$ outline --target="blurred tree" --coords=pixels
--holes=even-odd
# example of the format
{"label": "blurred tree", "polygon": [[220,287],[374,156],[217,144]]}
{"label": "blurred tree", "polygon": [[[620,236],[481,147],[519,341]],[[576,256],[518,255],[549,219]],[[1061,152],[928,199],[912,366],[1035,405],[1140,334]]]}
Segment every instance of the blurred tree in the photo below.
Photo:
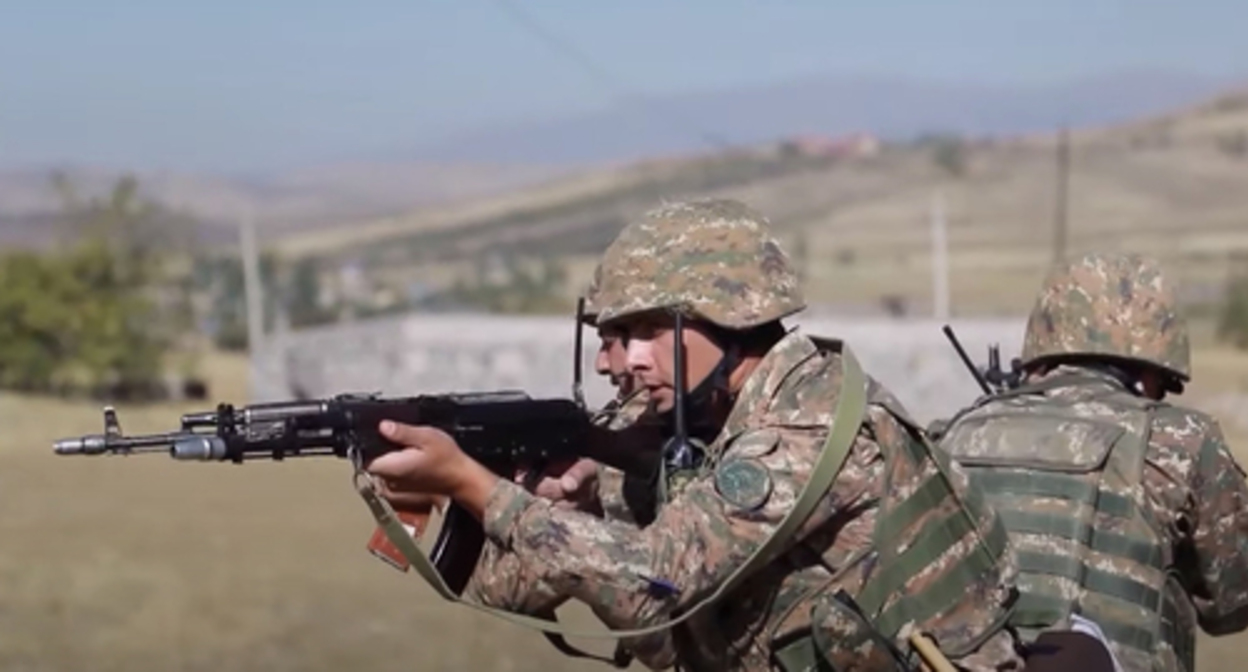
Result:
{"label": "blurred tree", "polygon": [[94,392],[116,396],[147,396],[146,390],[152,390],[159,386],[163,374],[164,358],[173,345],[174,330],[165,327],[163,313],[147,290],[157,276],[144,279],[151,269],[137,271],[126,266],[129,258],[119,255],[103,238],[85,239],[67,258],[69,273],[76,282],[70,285],[74,291],[66,300],[78,316],[71,345],[76,364],[86,374],[87,384]]}
{"label": "blurred tree", "polygon": [[47,254],[13,253],[0,257],[0,386],[26,391],[78,393],[134,398],[161,394],[164,362],[176,340],[191,330],[188,301],[182,292],[183,284],[169,270],[169,260],[189,237],[181,237],[184,218],[166,216],[159,207],[138,197],[138,182],[130,176],[120,179],[108,195],[83,201],[65,175],[54,175],[53,184],[63,199],[62,223],[74,241],[56,251]]}
{"label": "blurred tree", "polygon": [[336,320],[336,313],[321,306],[321,287],[320,268],[316,258],[301,258],[294,263],[291,269],[289,286],[284,301],[291,326],[295,328],[323,325]]}
{"label": "blurred tree", "polygon": [[[204,289],[210,296],[209,319],[213,326],[213,341],[216,346],[229,351],[245,351],[248,347],[246,303],[244,276],[241,261],[237,256],[225,256],[201,262],[198,275]],[[279,261],[273,253],[267,251],[260,254],[259,270],[263,287],[263,307],[264,327],[266,331],[272,329],[275,321],[277,302],[281,301],[279,270]]]}
{"label": "blurred tree", "polygon": [[536,259],[522,259],[510,253],[504,252],[493,255],[481,255],[474,266],[471,279],[457,279],[444,297],[452,303],[468,306],[494,313],[512,313],[529,314],[567,312],[572,310],[572,302],[565,294],[568,277],[566,263],[552,255],[545,255]]}
{"label": "blurred tree", "polygon": [[132,291],[116,258],[101,240],[80,241],[71,251],[39,256],[28,253],[13,253],[0,260],[0,386],[21,391],[70,393],[81,392],[112,396],[143,396],[158,387],[162,372],[162,359],[169,345],[160,330],[151,328],[156,318],[155,306],[143,292]]}
{"label": "blurred tree", "polygon": [[961,139],[953,136],[945,136],[936,140],[932,149],[934,162],[947,173],[954,177],[961,177],[965,175],[967,170],[967,160],[965,146]]}
{"label": "blurred tree", "polygon": [[1248,349],[1248,269],[1241,266],[1229,279],[1218,321],[1217,334],[1220,340],[1227,342],[1240,349]]}
{"label": "blurred tree", "polygon": [[66,301],[79,291],[74,285],[77,280],[67,271],[62,260],[26,252],[15,252],[0,258],[0,387],[22,391],[49,392],[56,385],[59,371],[63,370],[66,359],[72,354],[72,337],[77,317]]}

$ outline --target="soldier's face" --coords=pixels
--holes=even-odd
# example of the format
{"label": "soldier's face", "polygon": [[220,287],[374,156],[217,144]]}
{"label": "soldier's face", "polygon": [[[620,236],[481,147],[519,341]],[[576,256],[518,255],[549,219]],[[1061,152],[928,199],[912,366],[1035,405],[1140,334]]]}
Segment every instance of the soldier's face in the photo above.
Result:
{"label": "soldier's face", "polygon": [[624,342],[624,335],[619,329],[598,327],[600,345],[595,360],[595,369],[597,373],[608,377],[612,385],[618,388],[620,394],[625,395],[631,393],[634,386],[633,381],[628,369],[627,358],[627,352]]}
{"label": "soldier's face", "polygon": [[[674,406],[674,354],[675,332],[670,318],[640,318],[625,325],[627,366],[636,384],[645,387],[656,411],[664,413]],[[711,372],[724,354],[696,324],[687,324],[683,331],[686,372],[686,391],[695,387]]]}

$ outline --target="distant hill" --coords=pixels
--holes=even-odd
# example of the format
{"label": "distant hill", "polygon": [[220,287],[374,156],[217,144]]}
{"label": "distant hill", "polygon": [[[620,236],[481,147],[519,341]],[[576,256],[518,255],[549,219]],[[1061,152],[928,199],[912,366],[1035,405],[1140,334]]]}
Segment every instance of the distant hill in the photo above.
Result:
{"label": "distant hill", "polygon": [[791,135],[810,133],[837,134],[864,131],[889,139],[905,139],[932,132],[947,132],[976,136],[998,136],[1051,130],[1061,125],[1084,126],[1123,122],[1169,110],[1237,84],[1237,80],[1168,72],[1136,71],[1097,76],[1049,85],[989,85],[930,82],[900,77],[823,77],[719,91],[696,92],[625,103],[592,114],[463,134],[419,150],[420,155],[444,161],[587,162],[616,161],[710,149],[702,136],[715,136],[731,144],[751,145]]}
{"label": "distant hill", "polygon": [[[827,77],[721,91],[697,92],[626,103],[596,113],[546,122],[483,130],[350,163],[319,166],[255,178],[171,172],[138,173],[147,194],[175,208],[190,210],[206,222],[200,236],[206,241],[233,241],[235,221],[247,209],[255,213],[264,240],[332,229],[367,220],[406,217],[412,210],[476,202],[506,192],[517,193],[570,173],[657,156],[671,156],[708,151],[701,135],[714,135],[735,146],[750,146],[798,134],[839,134],[866,130],[886,139],[908,138],[936,130],[979,136],[1000,136],[1049,130],[1062,122],[1077,127],[1114,123],[1159,113],[1225,88],[1226,80],[1163,72],[1133,72],[1043,86],[999,86],[932,83],[887,77]],[[0,169],[0,246],[43,244],[56,234],[46,223],[58,204],[48,184],[49,168]],[[118,175],[119,170],[62,165],[88,192],[103,193]]]}
{"label": "distant hill", "polygon": [[[879,153],[845,157],[797,153],[776,143],[728,153],[648,161],[582,173],[493,198],[432,208],[283,239],[279,246],[288,253],[363,261],[369,270],[394,281],[442,282],[494,253],[518,252],[562,257],[571,264],[572,289],[583,283],[595,257],[630,218],[666,199],[723,196],[743,199],[766,213],[807,274],[813,299],[838,304],[926,306],[931,300],[930,215],[935,194],[942,193],[950,248],[951,288],[955,310],[1018,312],[1026,304],[1053,256],[1057,137],[1050,132],[966,141],[957,150],[963,172],[952,172],[938,161],[938,145],[929,141],[884,145]],[[1248,92],[1248,88],[1122,123],[1075,129],[1071,135],[1067,253],[1091,249],[1135,249],[1160,256],[1185,283],[1189,297],[1204,301],[1217,295],[1229,270],[1248,249]]]}
{"label": "distant hill", "polygon": [[[362,162],[314,167],[267,178],[251,178],[166,172],[156,173],[137,172],[144,195],[176,209],[188,211],[203,221],[198,236],[207,243],[235,241],[237,221],[247,211],[255,216],[262,239],[341,225],[344,221],[378,217],[446,201],[478,198],[523,187],[565,172],[571,168],[535,165],[399,163]],[[45,244],[57,234],[48,224],[61,204],[49,181],[53,169],[0,170],[0,246]],[[62,169],[85,194],[103,194],[109,190],[123,171],[69,166]]]}

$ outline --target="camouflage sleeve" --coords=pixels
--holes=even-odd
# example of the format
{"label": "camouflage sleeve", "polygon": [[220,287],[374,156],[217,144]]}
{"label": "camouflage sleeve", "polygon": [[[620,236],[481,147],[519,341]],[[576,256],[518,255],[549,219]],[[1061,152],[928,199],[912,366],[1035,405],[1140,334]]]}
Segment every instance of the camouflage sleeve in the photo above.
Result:
{"label": "camouflage sleeve", "polygon": [[[487,506],[484,524],[488,536],[540,570],[541,579],[558,592],[587,603],[610,628],[639,628],[662,623],[675,611],[689,607],[712,593],[770,534],[793,505],[826,435],[826,427],[750,429],[728,445],[719,469],[689,482],[679,494],[665,505],[654,522],[645,528],[557,509],[512,484],[500,481]],[[670,638],[665,635],[625,643],[646,665],[661,667],[664,661],[657,651],[668,648]]]}
{"label": "camouflage sleeve", "polygon": [[1180,549],[1179,568],[1190,593],[1203,630],[1212,635],[1230,634],[1248,628],[1248,490],[1244,471],[1231,454],[1217,421],[1204,414],[1186,411],[1180,415],[1163,416],[1154,428],[1154,438],[1150,453],[1150,491],[1165,504],[1162,508],[1174,512],[1166,522]]}
{"label": "camouflage sleeve", "polygon": [[[488,540],[484,545],[480,559],[465,589],[465,597],[489,606],[517,613],[534,614],[551,611],[569,599],[557,593],[542,581],[538,572],[528,566],[518,556]],[[595,516],[604,511],[606,516],[632,523],[631,514],[623,498],[623,472],[598,463],[596,473],[595,484],[588,500],[579,503],[577,509]]]}
{"label": "camouflage sleeve", "polygon": [[551,612],[569,599],[555,592],[552,588],[541,580],[538,572],[524,563],[520,558],[488,540],[484,545],[478,564],[464,591],[464,597],[488,606],[516,613],[535,615]]}
{"label": "camouflage sleeve", "polygon": [[[539,573],[523,562],[520,558],[495,543],[487,541],[483,548],[480,560],[465,589],[465,597],[495,608],[532,615],[551,611],[567,601],[568,597],[557,593],[541,580]],[[635,523],[623,493],[624,472],[599,464],[597,468],[592,507],[583,502],[578,509],[596,515],[600,509],[607,517],[630,523]]]}
{"label": "camouflage sleeve", "polygon": [[625,497],[624,486],[625,475],[622,471],[605,465],[599,464],[597,472],[597,481],[596,496],[603,512],[607,518],[630,523],[637,523]]}
{"label": "camouflage sleeve", "polygon": [[[596,474],[596,485],[594,495],[605,517],[632,523],[636,521],[625,494],[625,475],[621,470],[599,463]],[[644,393],[637,393],[624,400],[614,399],[608,403],[597,421],[610,429],[619,430],[631,425],[646,410],[648,402]]]}

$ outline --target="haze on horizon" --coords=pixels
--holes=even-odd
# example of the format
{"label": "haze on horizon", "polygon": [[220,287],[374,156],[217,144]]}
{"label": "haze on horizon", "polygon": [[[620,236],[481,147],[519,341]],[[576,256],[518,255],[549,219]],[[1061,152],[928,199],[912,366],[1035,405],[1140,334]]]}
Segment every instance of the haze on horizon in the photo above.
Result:
{"label": "haze on horizon", "polygon": [[930,83],[1028,87],[1115,73],[1146,72],[1224,79],[1248,74],[1248,45],[1241,36],[1248,10],[1233,0],[1192,0],[1184,6],[1157,0],[1054,0],[1026,5],[975,0],[886,0],[870,3],[791,2],[783,8],[739,0],[608,3],[561,0],[523,3],[523,11],[593,60],[579,64],[509,13],[505,4],[488,0],[359,0],[353,3],[312,0],[99,3],[83,0],[43,0],[5,7],[0,28],[0,169],[22,169],[65,163],[151,170],[254,172],[381,157],[421,158],[421,148],[480,130],[558,120],[611,107],[625,99],[776,84],[825,76],[903,78]]}

